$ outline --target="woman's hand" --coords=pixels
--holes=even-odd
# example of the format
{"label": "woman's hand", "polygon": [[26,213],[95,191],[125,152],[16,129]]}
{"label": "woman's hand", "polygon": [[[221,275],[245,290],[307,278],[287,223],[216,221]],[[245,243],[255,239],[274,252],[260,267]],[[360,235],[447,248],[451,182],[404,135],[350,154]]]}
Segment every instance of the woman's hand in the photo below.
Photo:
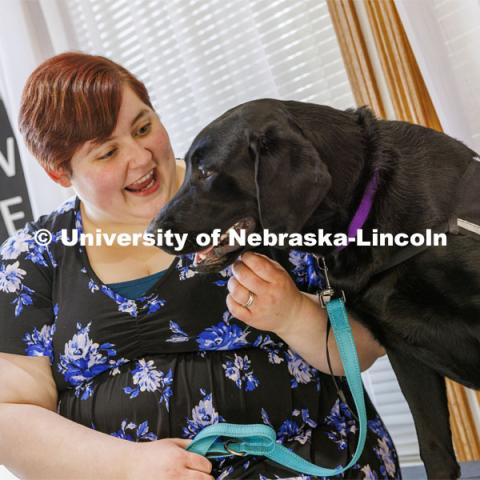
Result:
{"label": "woman's hand", "polygon": [[[246,252],[233,265],[233,275],[228,282],[229,294],[226,299],[228,309],[232,315],[247,324],[259,330],[271,331],[281,336],[293,326],[301,309],[304,297],[285,269],[277,262],[263,255],[251,252]],[[247,309],[244,305],[248,302],[250,291],[253,295],[253,302]]]}
{"label": "woman's hand", "polygon": [[[328,373],[329,369],[325,351],[327,315],[320,305],[315,295],[300,291],[285,269],[278,263],[263,255],[247,252],[233,266],[233,276],[229,279],[228,286],[227,306],[233,316],[256,329],[274,332],[293,350],[312,366],[323,372]],[[349,312],[349,319],[362,371],[368,368],[379,357],[385,354],[385,350],[375,339],[369,330],[365,327]],[[335,375],[344,375],[343,367],[333,333],[328,339],[332,370]],[[253,303],[246,307],[250,291],[253,295]]]}
{"label": "woman's hand", "polygon": [[212,468],[211,462],[203,456],[184,450],[192,441],[176,438],[171,438],[148,442],[132,443],[133,451],[131,458],[127,459],[128,469],[126,477],[130,480],[158,479],[167,480],[214,480],[210,473]]}

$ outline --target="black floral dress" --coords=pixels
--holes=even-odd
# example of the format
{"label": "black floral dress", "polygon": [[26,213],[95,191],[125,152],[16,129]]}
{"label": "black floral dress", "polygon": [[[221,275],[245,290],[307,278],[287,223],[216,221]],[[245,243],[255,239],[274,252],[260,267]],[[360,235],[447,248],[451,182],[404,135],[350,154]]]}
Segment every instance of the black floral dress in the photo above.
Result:
{"label": "black floral dress", "polygon": [[[61,239],[62,229],[83,231],[78,198],[74,198],[49,215],[29,224],[5,242],[0,249],[0,351],[31,356],[49,356],[59,396],[58,414],[96,430],[135,442],[152,441],[167,437],[192,438],[206,426],[216,422],[247,423],[264,423],[274,427],[279,442],[320,466],[331,468],[346,464],[355,450],[358,425],[348,406],[339,399],[330,376],[313,368],[272,333],[255,330],[232,317],[226,306],[227,284],[231,267],[217,274],[197,274],[191,270],[192,255],[177,256],[165,273],[143,297],[134,300],[123,297],[101,282],[90,266],[85,250],[79,246],[65,246]],[[367,396],[368,430],[366,446],[356,465],[337,478],[400,478],[398,459],[392,439]],[[214,475],[219,479],[310,478],[289,471],[262,458],[228,457],[214,461]],[[302,291],[315,291],[321,280],[312,257],[302,252],[269,250],[270,255],[284,266]],[[52,235],[51,243],[44,247],[35,240],[35,233],[46,228]],[[348,392],[347,404],[354,405]],[[343,378],[338,381],[349,391]]]}

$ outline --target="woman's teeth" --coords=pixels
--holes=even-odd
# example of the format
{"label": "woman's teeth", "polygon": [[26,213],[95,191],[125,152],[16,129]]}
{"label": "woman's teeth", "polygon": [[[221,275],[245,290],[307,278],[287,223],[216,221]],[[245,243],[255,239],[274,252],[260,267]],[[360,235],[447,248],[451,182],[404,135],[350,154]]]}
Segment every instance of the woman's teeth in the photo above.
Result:
{"label": "woman's teeth", "polygon": [[146,190],[151,187],[152,187],[155,181],[154,172],[153,168],[149,173],[145,175],[135,182],[131,184],[127,187],[126,186],[127,190],[140,191]]}

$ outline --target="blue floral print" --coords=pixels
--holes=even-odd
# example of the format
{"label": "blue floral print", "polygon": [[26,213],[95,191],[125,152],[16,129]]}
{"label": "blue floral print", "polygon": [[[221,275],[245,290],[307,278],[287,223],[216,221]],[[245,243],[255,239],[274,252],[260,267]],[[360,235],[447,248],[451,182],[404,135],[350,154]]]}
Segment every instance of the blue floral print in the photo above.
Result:
{"label": "blue floral print", "polygon": [[347,448],[347,434],[350,433],[354,434],[357,430],[356,422],[348,406],[339,399],[337,399],[332,408],[329,415],[327,417],[325,423],[333,427],[332,431],[326,432],[328,437],[335,442],[340,450],[343,450]]}
{"label": "blue floral print", "polygon": [[22,283],[27,271],[19,267],[19,262],[17,261],[12,264],[0,264],[0,291],[8,293],[16,293],[15,298],[10,302],[15,305],[15,316],[17,317],[22,313],[24,306],[32,305],[32,295],[36,292]]}
{"label": "blue floral print", "polygon": [[216,325],[209,327],[199,334],[196,340],[201,351],[208,350],[233,350],[241,348],[248,345],[247,336],[249,332],[249,328],[241,328],[237,323],[231,323],[231,317],[228,311],[225,312],[223,321],[216,324]]}
{"label": "blue floral print", "polygon": [[306,288],[309,290],[317,290],[323,287],[323,278],[317,265],[316,259],[312,254],[295,250],[291,250],[289,254],[289,260],[294,266],[292,272],[298,285]]}
{"label": "blue floral print", "polygon": [[133,383],[134,383],[135,387],[124,387],[124,392],[132,399],[137,397],[140,392],[160,392],[160,404],[164,403],[168,412],[169,408],[169,400],[173,393],[172,389],[173,379],[172,369],[169,369],[167,373],[157,370],[153,360],[147,362],[145,359],[141,359],[136,362],[136,367],[131,371]]}
{"label": "blue floral print", "polygon": [[259,381],[257,377],[253,374],[251,361],[249,359],[247,355],[241,356],[234,353],[234,361],[228,360],[222,365],[225,371],[225,376],[234,382],[240,390],[243,386],[245,391],[252,391],[258,387]]}
{"label": "blue floral print", "polygon": [[[199,274],[193,267],[195,253],[190,254],[180,255],[176,268],[179,273],[179,279],[183,281],[191,278]],[[223,287],[227,284],[229,277],[233,275],[233,271],[230,265],[223,270],[218,273],[219,279],[212,283],[217,286]]]}
{"label": "blue floral print", "polygon": [[259,335],[252,345],[263,350],[267,352],[269,362],[273,364],[279,364],[285,361],[283,356],[285,344],[282,342],[274,342],[269,335]]}
{"label": "blue floral print", "polygon": [[[32,262],[40,266],[47,267],[49,266],[45,258],[46,256],[54,269],[57,265],[49,247],[38,243],[35,240],[34,232],[32,232],[26,227],[23,229],[19,230],[11,237],[5,241],[0,250],[0,255],[3,260],[15,260],[21,255],[27,260]],[[52,244],[57,243],[60,237],[60,232],[52,233]]]}
{"label": "blue floral print", "polygon": [[172,343],[177,343],[189,341],[189,337],[181,328],[175,321],[171,320],[169,323],[169,327],[172,334],[166,341]]}
{"label": "blue floral print", "polygon": [[26,353],[30,356],[46,356],[50,359],[50,364],[53,364],[54,359],[53,352],[53,346],[52,342],[56,327],[56,324],[45,325],[39,330],[35,327],[31,333],[25,333],[23,340],[26,344]]}
{"label": "blue floral print", "polygon": [[121,312],[127,313],[133,317],[137,317],[138,313],[137,306],[136,302],[134,300],[128,299],[113,291],[112,289],[105,285],[101,285],[99,290],[113,300],[114,300],[117,305],[118,311]]}
{"label": "blue floral print", "polygon": [[218,414],[213,405],[212,393],[207,394],[204,388],[200,390],[202,398],[199,402],[192,410],[192,416],[189,420],[187,417],[187,424],[183,430],[183,436],[190,439],[193,438],[206,426],[225,421],[223,417]]}
{"label": "blue floral print", "polygon": [[[308,409],[294,409],[292,412],[292,419],[285,419],[280,426],[277,432],[277,442],[283,444],[288,444],[292,442],[297,442],[303,445],[311,439],[312,429],[317,428],[317,423],[310,416]],[[263,422],[264,423],[274,428],[270,421],[269,416],[265,409],[262,407],[261,414]]]}
{"label": "blue floral print", "polygon": [[373,471],[372,470],[369,464],[366,465],[361,468],[361,470],[364,475],[363,479],[368,480],[379,480],[379,478],[377,472]]}
{"label": "blue floral print", "polygon": [[88,286],[89,289],[91,293],[94,293],[100,290],[99,286],[95,283],[93,279],[89,279]]}
{"label": "blue floral print", "polygon": [[[15,307],[15,316],[19,317],[25,307],[33,304],[32,296],[36,291],[23,283],[27,273],[25,269],[20,267],[20,263],[17,259],[22,256],[25,261],[31,262],[42,267],[50,267],[45,258],[46,256],[54,269],[57,265],[49,248],[39,244],[35,240],[34,236],[26,226],[25,228],[17,231],[13,236],[6,240],[0,248],[0,256],[3,261],[11,261],[16,260],[14,263],[0,263],[0,292],[12,293],[16,293],[16,297],[11,302]],[[58,242],[58,235],[54,234],[52,236],[53,243]]]}
{"label": "blue floral print", "polygon": [[6,240],[0,249],[0,257],[4,260],[15,260],[23,253],[29,251],[29,247],[30,243],[34,238],[28,233],[26,229],[23,229],[18,231],[11,237]]}
{"label": "blue floral print", "polygon": [[183,281],[191,278],[198,274],[192,268],[195,255],[193,252],[192,254],[180,255],[176,268],[179,273],[179,279]]}
{"label": "blue floral print", "polygon": [[165,300],[159,298],[159,296],[155,294],[152,294],[146,297],[142,297],[137,301],[144,303],[145,305],[141,308],[146,309],[146,313],[149,315],[154,313],[156,312],[162,307],[166,304]]}
{"label": "blue floral print", "polygon": [[14,263],[6,265],[4,264],[0,264],[0,290],[4,292],[11,293],[15,293],[22,289],[23,284],[22,283],[23,279],[26,274],[26,271],[19,267],[19,263],[18,261]]}
{"label": "blue floral print", "polygon": [[124,297],[106,285],[99,286],[93,279],[89,279],[88,284],[88,288],[91,293],[100,292],[104,294],[116,303],[118,311],[120,312],[129,314],[131,317],[136,318],[140,311],[145,311],[148,315],[156,312],[167,303],[162,299],[158,295],[153,293],[147,296],[142,297],[137,300],[129,299]]}
{"label": "blue floral print", "polygon": [[74,209],[75,205],[75,196],[72,197],[68,199],[56,209],[57,214],[62,214],[70,211]]}
{"label": "blue floral print", "polygon": [[376,418],[368,421],[368,428],[372,430],[377,436],[377,447],[372,448],[381,462],[380,467],[380,473],[383,478],[394,478],[398,474],[396,467],[398,459],[393,442],[384,425],[380,418]]}
{"label": "blue floral print", "polygon": [[153,441],[158,439],[156,435],[152,432],[149,432],[149,426],[147,420],[143,422],[137,426],[133,421],[123,420],[121,424],[121,428],[117,432],[111,433],[112,436],[120,438],[126,440],[135,442],[144,441]]}
{"label": "blue floral print", "polygon": [[233,269],[231,265],[220,271],[218,275],[221,277],[219,280],[213,281],[214,285],[222,287],[226,286],[230,277],[233,275]]}
{"label": "blue floral print", "polygon": [[84,327],[79,323],[77,323],[77,332],[70,341],[65,344],[65,350],[64,354],[60,356],[58,367],[59,372],[63,374],[66,381],[75,387],[75,395],[83,400],[88,399],[93,393],[91,380],[96,376],[105,371],[113,368],[127,362],[126,358],[115,360],[116,352],[112,343],[104,343],[101,345],[92,341],[89,336],[89,331],[91,326],[91,322]]}
{"label": "blue floral print", "polygon": [[320,388],[320,379],[318,370],[308,364],[301,356],[289,349],[288,348],[285,355],[288,366],[288,369],[293,378],[291,380],[291,388],[297,388],[299,384],[307,384],[311,382],[315,382],[318,391]]}
{"label": "blue floral print", "polygon": [[32,305],[33,301],[32,299],[32,295],[34,291],[25,285],[22,285],[22,287],[16,298],[12,302],[15,306],[15,316],[19,316],[22,312],[24,307],[27,306]]}
{"label": "blue floral print", "polygon": [[[40,244],[36,242],[32,239],[29,243],[29,253],[25,257],[25,259],[31,261],[35,264],[45,267],[49,266],[46,260],[45,261],[45,256],[49,258],[53,268],[57,266],[56,262],[53,256],[49,247]],[[52,240],[54,243],[58,241],[58,237],[57,234],[52,234]]]}

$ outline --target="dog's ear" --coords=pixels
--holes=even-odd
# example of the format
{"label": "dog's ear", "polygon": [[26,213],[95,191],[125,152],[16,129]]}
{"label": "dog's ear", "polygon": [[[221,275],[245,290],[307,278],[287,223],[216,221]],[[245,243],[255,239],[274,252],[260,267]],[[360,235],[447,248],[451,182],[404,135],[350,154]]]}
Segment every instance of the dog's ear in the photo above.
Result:
{"label": "dog's ear", "polygon": [[250,154],[254,160],[256,191],[260,221],[263,228],[275,233],[292,233],[299,232],[326,195],[331,185],[331,177],[326,166],[312,143],[304,136],[301,130],[291,119],[281,124],[273,121],[259,131],[247,131]]}

